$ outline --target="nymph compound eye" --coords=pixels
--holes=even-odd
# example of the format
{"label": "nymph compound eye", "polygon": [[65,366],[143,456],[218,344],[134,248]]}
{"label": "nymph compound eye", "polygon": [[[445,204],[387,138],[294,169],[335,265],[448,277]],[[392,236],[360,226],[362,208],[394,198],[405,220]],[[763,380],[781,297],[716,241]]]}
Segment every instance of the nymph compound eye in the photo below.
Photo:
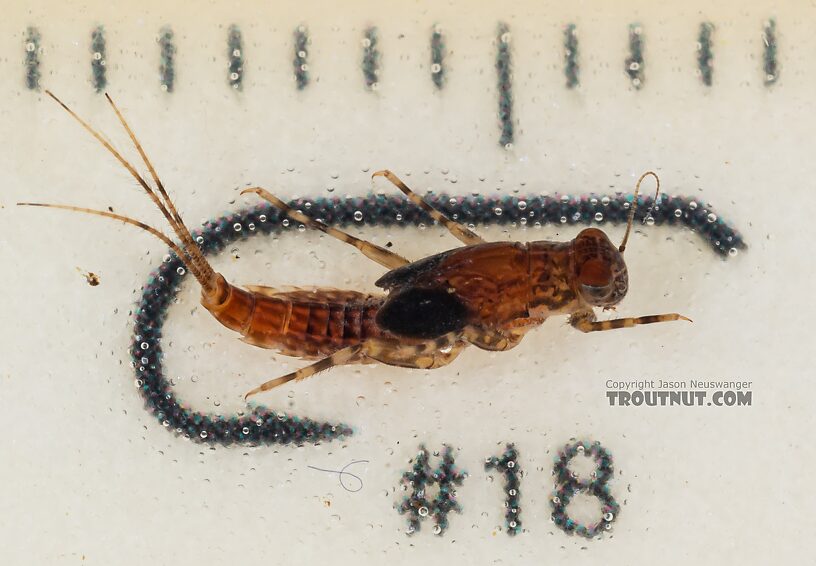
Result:
{"label": "nymph compound eye", "polygon": [[613,275],[608,263],[600,259],[589,259],[582,264],[578,276],[579,282],[582,286],[592,288],[603,289],[609,286],[612,282]]}

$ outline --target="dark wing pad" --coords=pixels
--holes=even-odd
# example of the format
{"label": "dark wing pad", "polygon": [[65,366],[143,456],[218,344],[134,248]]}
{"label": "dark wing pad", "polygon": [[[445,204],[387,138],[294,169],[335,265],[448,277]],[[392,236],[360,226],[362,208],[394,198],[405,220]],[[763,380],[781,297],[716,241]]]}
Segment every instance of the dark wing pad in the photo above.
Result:
{"label": "dark wing pad", "polygon": [[468,310],[458,297],[444,289],[428,289],[410,288],[389,298],[376,315],[376,322],[380,328],[396,335],[412,338],[431,339],[453,331],[461,330],[467,325]]}

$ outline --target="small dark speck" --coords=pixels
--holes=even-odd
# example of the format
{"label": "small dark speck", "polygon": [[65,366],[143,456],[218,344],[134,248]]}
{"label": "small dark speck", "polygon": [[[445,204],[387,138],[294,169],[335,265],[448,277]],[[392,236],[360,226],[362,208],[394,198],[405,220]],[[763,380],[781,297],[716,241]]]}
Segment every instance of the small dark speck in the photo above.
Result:
{"label": "small dark speck", "polygon": [[99,275],[92,272],[84,272],[79,268],[77,266],[77,271],[79,271],[86,280],[89,285],[93,287],[100,285],[101,281]]}

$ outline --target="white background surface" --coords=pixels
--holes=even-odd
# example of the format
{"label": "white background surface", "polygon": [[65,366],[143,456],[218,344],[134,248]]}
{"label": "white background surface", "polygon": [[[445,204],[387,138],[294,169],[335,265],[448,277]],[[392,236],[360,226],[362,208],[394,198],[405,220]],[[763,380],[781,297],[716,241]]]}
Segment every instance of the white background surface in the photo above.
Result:
{"label": "white background surface", "polygon": [[[0,28],[0,173],[0,259],[5,266],[0,307],[0,561],[4,564],[211,564],[227,562],[418,563],[723,564],[805,563],[804,543],[813,531],[814,385],[811,357],[813,196],[814,9],[802,1],[746,7],[741,3],[684,2],[677,8],[653,8],[651,2],[522,2],[510,11],[499,4],[349,1],[332,7],[300,2],[148,3],[6,4]],[[631,291],[617,313],[633,315],[680,311],[696,321],[585,335],[553,318],[510,354],[467,351],[451,367],[429,373],[380,367],[344,368],[266,395],[263,403],[315,418],[351,423],[359,432],[348,440],[315,447],[208,448],[173,437],[143,410],[128,363],[132,310],[144,279],[165,253],[162,244],[128,227],[68,213],[16,208],[20,199],[110,207],[160,225],[160,217],[124,171],[50,100],[23,87],[23,34],[27,25],[38,25],[43,37],[42,81],[124,148],[129,148],[109,109],[90,86],[90,31],[101,22],[107,33],[109,91],[122,106],[190,224],[245,205],[236,188],[261,183],[283,197],[368,193],[370,170],[391,167],[418,190],[490,194],[629,191],[640,171],[657,169],[667,191],[706,199],[741,230],[751,249],[725,262],[690,232],[657,227],[635,235],[627,252]],[[198,288],[187,282],[165,325],[165,365],[182,400],[226,415],[241,409],[243,392],[302,363],[241,344],[197,305]],[[233,283],[325,285],[370,291],[381,269],[341,244],[308,232],[275,240],[255,238],[213,261]],[[614,494],[623,507],[611,536],[597,542],[568,537],[548,521],[551,457],[571,437],[599,439],[615,458]],[[458,493],[464,509],[441,540],[425,529],[409,539],[397,511],[399,477],[421,441],[436,450],[445,442],[457,447],[457,464],[471,474]],[[754,405],[748,408],[609,408],[604,387],[609,378],[734,379],[753,381]],[[493,40],[499,19],[511,26],[514,56],[517,141],[511,153],[498,148]],[[504,535],[501,480],[482,472],[484,457],[500,453],[508,440],[521,451],[524,534],[512,540]],[[414,259],[456,245],[441,229],[355,230]],[[362,29],[379,26],[382,70],[379,93],[365,92],[360,67]],[[298,94],[291,77],[292,31],[302,21],[310,28],[312,85]],[[634,92],[623,71],[629,22],[644,25],[646,87]],[[158,29],[171,23],[178,48],[176,93],[158,90]],[[570,21],[578,25],[582,85],[573,93],[562,86],[562,27]],[[781,75],[775,87],[763,87],[761,25],[771,14],[777,16]],[[246,74],[243,94],[226,86],[226,34],[231,22],[243,30]],[[434,22],[447,30],[449,85],[436,94],[429,77],[429,36]],[[702,20],[714,22],[714,87],[706,89],[695,77],[695,41]],[[491,239],[571,239],[578,229],[481,229]],[[333,476],[306,467],[339,468],[357,458],[371,463],[351,469],[363,478],[364,489],[348,494]],[[101,286],[89,287],[76,268],[101,274]]]}

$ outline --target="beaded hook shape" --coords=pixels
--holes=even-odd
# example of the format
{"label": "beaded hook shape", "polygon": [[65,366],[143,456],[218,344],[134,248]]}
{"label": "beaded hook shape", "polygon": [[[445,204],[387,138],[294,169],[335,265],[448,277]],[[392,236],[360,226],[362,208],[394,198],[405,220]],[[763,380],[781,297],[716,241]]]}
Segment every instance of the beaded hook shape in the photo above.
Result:
{"label": "beaded hook shape", "polygon": [[[178,399],[163,372],[161,338],[168,307],[173,301],[186,274],[182,264],[172,252],[171,258],[152,273],[143,288],[140,302],[135,312],[135,329],[131,351],[137,386],[147,409],[167,429],[197,442],[226,445],[256,445],[317,443],[349,436],[354,432],[349,425],[326,423],[273,411],[262,406],[253,406],[249,414],[232,416],[214,415],[194,410]],[[633,195],[539,196],[526,198],[518,197],[451,196],[440,194],[426,198],[446,215],[463,222],[486,225],[605,224],[625,224]],[[365,198],[301,199],[290,202],[291,206],[334,226],[367,224],[377,226],[430,224],[431,220],[423,211],[402,197],[388,197],[372,195]],[[635,220],[643,221],[648,216],[657,225],[665,224],[690,228],[704,239],[716,253],[726,257],[746,247],[739,233],[721,219],[708,207],[686,197],[670,197],[663,195],[656,204],[651,197],[640,198]],[[217,253],[233,242],[259,234],[281,233],[295,227],[269,204],[263,204],[212,220],[193,235],[206,255]]]}

